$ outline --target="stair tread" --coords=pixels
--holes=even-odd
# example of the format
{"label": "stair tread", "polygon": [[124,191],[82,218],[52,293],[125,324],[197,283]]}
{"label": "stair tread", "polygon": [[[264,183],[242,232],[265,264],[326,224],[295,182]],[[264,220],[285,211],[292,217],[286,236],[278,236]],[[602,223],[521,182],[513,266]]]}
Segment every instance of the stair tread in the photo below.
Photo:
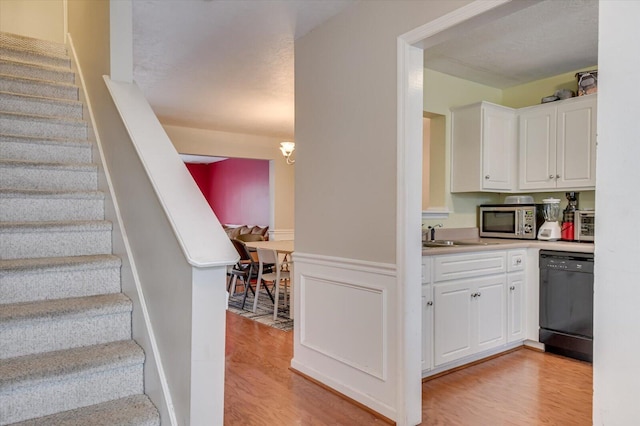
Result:
{"label": "stair tread", "polygon": [[74,220],[72,221],[33,222],[0,222],[0,233],[19,232],[45,232],[84,231],[95,231],[112,230],[112,222],[104,220]]}
{"label": "stair tread", "polygon": [[15,75],[11,74],[4,74],[0,73],[0,79],[3,79],[19,81],[27,83],[39,84],[43,85],[54,86],[64,88],[69,88],[77,90],[80,89],[78,85],[74,83],[64,82],[39,78],[35,78]]}
{"label": "stair tread", "polygon": [[40,102],[48,103],[67,104],[73,106],[81,106],[83,105],[82,101],[62,98],[57,98],[51,97],[41,96],[30,94],[18,93],[6,91],[0,91],[0,96],[19,98],[25,100],[35,101]]}
{"label": "stair tread", "polygon": [[8,259],[0,260],[0,276],[7,273],[33,271],[43,272],[72,270],[81,269],[85,270],[92,269],[100,269],[112,267],[121,267],[121,260],[119,257],[109,254],[102,255],[92,255],[40,258],[12,259]]}
{"label": "stair tread", "polygon": [[63,73],[71,74],[75,74],[71,69],[67,67],[63,67],[52,65],[33,62],[7,57],[0,53],[0,63],[4,62],[7,63],[16,64],[22,66],[41,69],[47,71],[53,71]]}
{"label": "stair tread", "polygon": [[80,139],[56,138],[40,137],[36,136],[14,135],[4,133],[0,133],[0,141],[3,142],[30,143],[35,143],[54,144],[75,146],[90,147],[92,146],[92,142],[85,139]]}
{"label": "stair tread", "polygon": [[28,168],[49,169],[72,170],[97,171],[98,166],[94,163],[67,163],[45,162],[34,161],[16,160],[10,160],[0,159],[0,166],[7,167],[23,167]]}
{"label": "stair tread", "polygon": [[48,416],[17,423],[10,426],[48,426],[52,425],[61,426],[87,426],[140,425],[159,425],[160,421],[159,414],[156,408],[146,395],[141,394],[106,402],[99,404],[63,412]]}
{"label": "stair tread", "polygon": [[21,113],[16,113],[4,111],[0,111],[0,118],[19,120],[27,121],[31,123],[36,122],[59,123],[60,124],[75,126],[79,127],[83,126],[87,126],[87,122],[81,119],[72,118],[66,117],[55,117],[38,115]]}
{"label": "stair tread", "polygon": [[5,359],[0,364],[0,393],[10,392],[19,387],[32,386],[51,380],[59,381],[65,377],[72,377],[87,373],[104,371],[115,368],[139,364],[144,362],[144,351],[132,340],[123,340],[116,342],[35,354]]}
{"label": "stair tread", "polygon": [[70,61],[70,57],[69,57],[68,53],[44,51],[37,49],[33,49],[21,47],[12,46],[8,45],[3,45],[2,48],[9,51],[32,54],[36,56],[46,57],[51,58]]}
{"label": "stair tread", "polygon": [[55,199],[94,199],[103,200],[105,196],[104,192],[100,191],[63,190],[46,190],[24,189],[14,189],[0,188],[0,198],[8,199],[9,198],[29,198],[34,199],[38,198]]}
{"label": "stair tread", "polygon": [[[132,308],[131,300],[121,293],[47,300],[32,302],[25,302],[6,304],[1,305],[0,316],[0,328],[26,321],[50,321],[55,318],[76,318],[84,316],[91,316],[106,315],[124,312],[130,312]],[[2,376],[0,373],[0,381]]]}
{"label": "stair tread", "polygon": [[[11,45],[15,46],[18,42],[23,46],[18,46],[22,50],[34,50],[48,52],[57,51],[56,55],[68,56],[67,48],[65,44],[60,42],[49,40],[45,40],[24,35],[4,31],[0,33],[0,39],[6,46]],[[29,43],[29,48],[23,45]]]}

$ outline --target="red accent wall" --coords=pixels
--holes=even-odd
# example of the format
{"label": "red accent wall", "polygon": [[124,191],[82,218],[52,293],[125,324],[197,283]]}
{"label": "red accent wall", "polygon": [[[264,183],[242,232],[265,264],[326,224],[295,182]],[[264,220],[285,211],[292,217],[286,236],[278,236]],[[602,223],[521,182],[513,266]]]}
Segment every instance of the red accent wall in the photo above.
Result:
{"label": "red accent wall", "polygon": [[268,226],[269,222],[269,160],[238,159],[234,158],[206,165],[202,164],[187,164],[187,167],[221,223]]}

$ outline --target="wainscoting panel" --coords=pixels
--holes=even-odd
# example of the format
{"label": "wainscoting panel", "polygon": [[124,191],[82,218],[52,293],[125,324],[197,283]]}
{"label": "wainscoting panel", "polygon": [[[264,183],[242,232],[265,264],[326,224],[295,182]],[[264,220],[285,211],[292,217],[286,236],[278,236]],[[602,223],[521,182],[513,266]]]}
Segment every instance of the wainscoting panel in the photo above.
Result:
{"label": "wainscoting panel", "polygon": [[395,265],[385,264],[306,254],[295,252],[294,257],[294,357],[292,361],[293,368],[327,385],[389,418],[395,418],[396,410],[398,356],[393,350],[397,337],[397,298]]}
{"label": "wainscoting panel", "polygon": [[[387,308],[385,301],[385,290],[351,282],[339,282],[318,276],[301,275],[299,287],[301,293],[300,324],[304,326],[300,329],[301,345],[317,351],[382,380],[386,379],[386,346],[387,335],[384,325]],[[367,334],[370,339],[354,339],[350,336]]]}

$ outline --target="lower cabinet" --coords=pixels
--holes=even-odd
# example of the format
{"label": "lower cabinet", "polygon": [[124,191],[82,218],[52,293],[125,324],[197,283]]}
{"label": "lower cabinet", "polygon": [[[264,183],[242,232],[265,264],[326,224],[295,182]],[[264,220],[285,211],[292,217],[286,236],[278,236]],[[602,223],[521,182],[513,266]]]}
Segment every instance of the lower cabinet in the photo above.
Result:
{"label": "lower cabinet", "polygon": [[427,371],[431,369],[433,365],[433,308],[432,285],[423,285],[422,288],[422,371]]}
{"label": "lower cabinet", "polygon": [[446,370],[450,362],[452,367],[461,364],[453,362],[466,357],[471,361],[499,351],[501,347],[511,347],[526,338],[526,252],[521,249],[472,252],[428,257],[423,258],[422,303],[422,372],[431,370],[435,373]]}
{"label": "lower cabinet", "polygon": [[525,336],[525,273],[510,273],[507,275],[508,301],[507,305],[508,311],[507,342],[513,342],[523,340]]}
{"label": "lower cabinet", "polygon": [[433,318],[434,332],[434,363],[436,367],[466,356],[503,345],[507,341],[506,318],[506,278],[504,274],[473,279],[457,280],[445,283],[435,283],[434,288]]}

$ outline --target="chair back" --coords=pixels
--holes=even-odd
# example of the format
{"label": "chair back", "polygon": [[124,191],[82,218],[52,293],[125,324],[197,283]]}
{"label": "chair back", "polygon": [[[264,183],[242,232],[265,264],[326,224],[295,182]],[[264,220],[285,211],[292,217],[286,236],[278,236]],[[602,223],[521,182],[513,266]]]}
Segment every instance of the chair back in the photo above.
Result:
{"label": "chair back", "polygon": [[257,248],[258,260],[260,264],[273,264],[277,265],[279,263],[277,253],[274,249]]}
{"label": "chair back", "polygon": [[245,242],[263,241],[265,240],[263,236],[259,234],[252,234],[248,233],[250,234],[242,234],[237,236],[236,239],[240,241]]}
{"label": "chair back", "polygon": [[240,241],[236,239],[232,239],[234,240],[231,240],[239,255],[241,261],[249,261],[253,262],[254,261],[249,252],[244,242]]}

